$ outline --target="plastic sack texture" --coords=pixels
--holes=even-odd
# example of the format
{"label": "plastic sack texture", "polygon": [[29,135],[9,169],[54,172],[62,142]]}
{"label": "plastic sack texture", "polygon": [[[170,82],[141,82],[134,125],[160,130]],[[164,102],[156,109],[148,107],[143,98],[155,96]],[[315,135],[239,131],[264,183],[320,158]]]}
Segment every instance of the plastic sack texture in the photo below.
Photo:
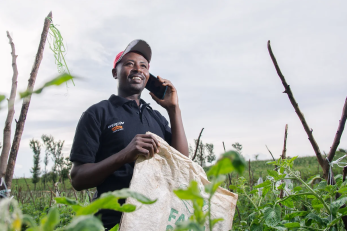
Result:
{"label": "plastic sack texture", "polygon": [[[157,202],[151,205],[142,205],[136,200],[132,198],[127,198],[126,203],[137,205],[137,210],[131,213],[123,213],[120,227],[120,231],[137,231],[141,230],[152,231],[159,231],[174,230],[176,222],[187,220],[193,213],[193,207],[191,202],[179,199],[173,192],[174,189],[182,188],[184,189],[189,185],[190,181],[194,180],[198,182],[202,195],[208,197],[204,190],[204,185],[209,183],[205,172],[202,167],[185,156],[169,145],[161,138],[151,133],[157,138],[160,143],[160,152],[150,159],[146,159],[142,157],[138,158],[135,165],[132,179],[130,185],[130,189],[143,194],[152,199],[157,199]],[[238,195],[219,187],[212,199],[211,209],[212,218],[224,218],[224,221],[218,222],[212,230],[217,230],[226,231],[231,230]],[[209,230],[207,222],[204,230]],[[206,209],[208,207],[206,199]]]}

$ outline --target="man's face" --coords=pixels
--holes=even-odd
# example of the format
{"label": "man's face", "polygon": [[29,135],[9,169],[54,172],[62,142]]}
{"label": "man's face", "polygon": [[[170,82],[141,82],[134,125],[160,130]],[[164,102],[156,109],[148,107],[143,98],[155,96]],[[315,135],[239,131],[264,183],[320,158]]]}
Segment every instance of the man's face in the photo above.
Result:
{"label": "man's face", "polygon": [[115,69],[112,70],[113,75],[119,82],[119,90],[127,94],[140,94],[145,87],[147,82],[149,78],[148,61],[141,55],[137,53],[131,52],[127,53],[117,65]]}

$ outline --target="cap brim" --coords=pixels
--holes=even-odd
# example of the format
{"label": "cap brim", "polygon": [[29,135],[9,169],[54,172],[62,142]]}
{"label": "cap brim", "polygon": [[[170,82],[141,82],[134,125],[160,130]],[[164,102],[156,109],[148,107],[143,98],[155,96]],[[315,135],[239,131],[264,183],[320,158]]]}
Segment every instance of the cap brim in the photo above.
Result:
{"label": "cap brim", "polygon": [[143,40],[138,39],[133,41],[127,46],[122,55],[117,62],[118,64],[123,57],[125,55],[130,52],[136,52],[141,53],[148,62],[149,64],[151,60],[152,53],[151,49],[147,42],[146,42]]}

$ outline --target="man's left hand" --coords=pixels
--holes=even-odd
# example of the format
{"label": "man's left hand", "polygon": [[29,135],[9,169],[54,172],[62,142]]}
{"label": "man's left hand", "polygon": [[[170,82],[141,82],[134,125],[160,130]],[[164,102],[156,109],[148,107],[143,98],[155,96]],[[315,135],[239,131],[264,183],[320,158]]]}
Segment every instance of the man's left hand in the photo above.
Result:
{"label": "man's left hand", "polygon": [[176,88],[173,85],[169,80],[161,78],[162,77],[158,76],[158,80],[162,83],[163,86],[168,86],[164,99],[160,99],[157,97],[151,92],[149,93],[156,102],[167,110],[174,108],[178,106],[178,97]]}

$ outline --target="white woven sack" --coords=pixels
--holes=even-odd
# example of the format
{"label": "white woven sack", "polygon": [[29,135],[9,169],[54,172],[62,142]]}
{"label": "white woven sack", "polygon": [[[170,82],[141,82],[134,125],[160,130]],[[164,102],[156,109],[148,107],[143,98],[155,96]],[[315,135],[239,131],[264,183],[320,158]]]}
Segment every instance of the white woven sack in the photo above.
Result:
{"label": "white woven sack", "polygon": [[[204,190],[204,185],[210,183],[203,168],[175,149],[167,144],[164,140],[152,133],[147,132],[147,134],[151,134],[155,136],[160,143],[160,152],[150,159],[146,159],[142,157],[138,158],[135,165],[132,179],[130,185],[130,189],[143,194],[152,199],[158,199],[157,202],[151,205],[143,205],[135,199],[129,197],[126,202],[137,206],[137,210],[131,213],[124,213],[121,220],[120,231],[137,231],[141,230],[152,231],[159,231],[174,230],[176,222],[187,220],[193,213],[193,207],[191,202],[179,199],[173,192],[174,189],[182,188],[186,188],[192,180],[197,181],[202,194],[206,198],[208,197]],[[231,229],[237,201],[238,195],[219,187],[212,199],[211,207],[212,215],[212,219],[217,218],[224,218],[224,220],[216,224],[214,230],[226,231]],[[207,209],[208,205],[206,200],[203,209]],[[207,222],[204,230],[209,230]]]}

